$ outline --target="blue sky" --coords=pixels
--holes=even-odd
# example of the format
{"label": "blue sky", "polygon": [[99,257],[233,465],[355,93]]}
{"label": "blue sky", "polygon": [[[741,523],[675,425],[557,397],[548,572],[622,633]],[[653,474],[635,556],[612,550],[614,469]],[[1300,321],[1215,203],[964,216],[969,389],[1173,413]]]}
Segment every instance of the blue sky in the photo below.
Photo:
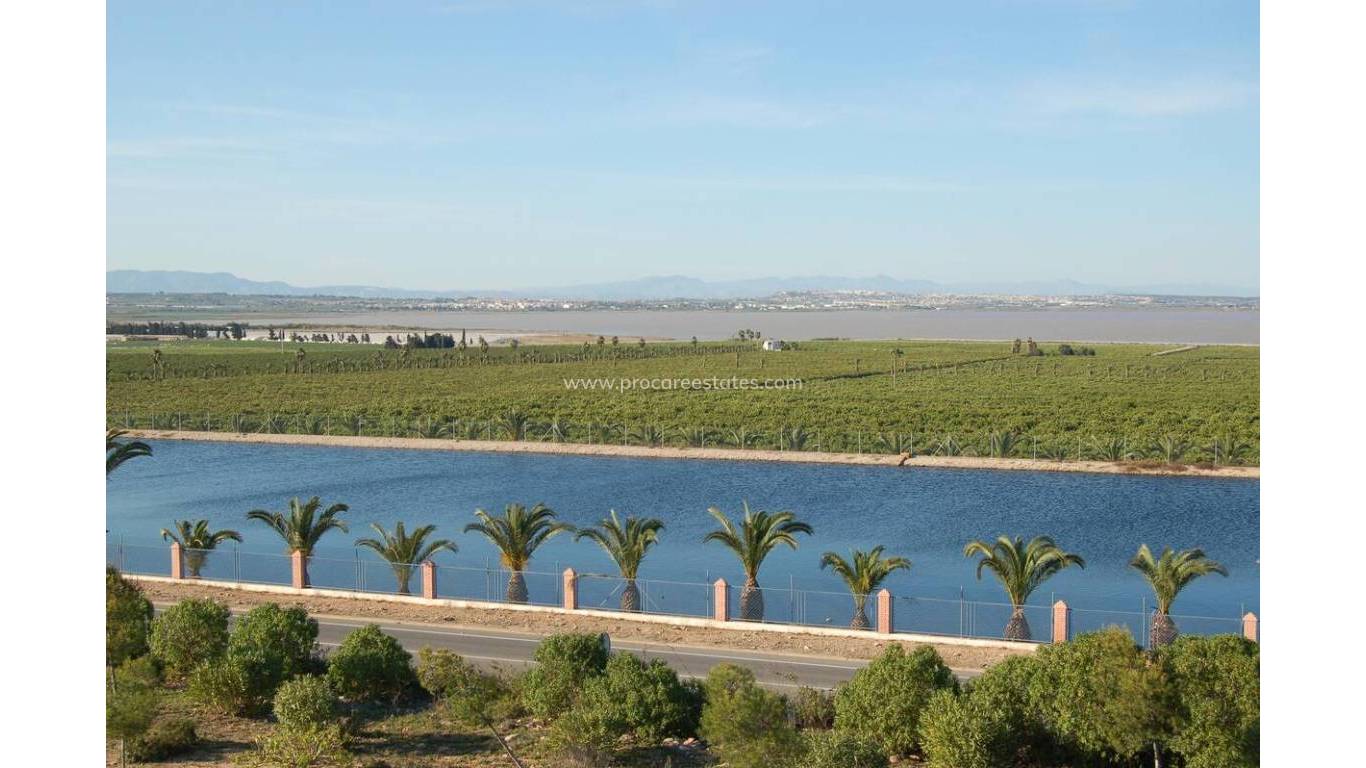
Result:
{"label": "blue sky", "polygon": [[1258,8],[1256,3],[1018,0],[1011,2],[774,3],[455,0],[328,3],[113,0],[108,5],[107,132],[107,267],[220,271],[305,285],[349,283],[440,289],[542,286],[667,274],[723,279],[776,275],[888,275],[946,281],[1072,279],[1110,285],[1204,282],[1258,289]]}

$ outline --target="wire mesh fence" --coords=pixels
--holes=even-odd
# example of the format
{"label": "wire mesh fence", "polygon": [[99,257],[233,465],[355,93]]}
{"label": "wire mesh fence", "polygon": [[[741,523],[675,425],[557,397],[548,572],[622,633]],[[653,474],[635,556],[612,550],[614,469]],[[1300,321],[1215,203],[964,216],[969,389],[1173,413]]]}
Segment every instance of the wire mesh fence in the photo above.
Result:
{"label": "wire mesh fence", "polygon": [[[726,586],[727,618],[732,621],[876,630],[877,626],[877,596],[869,595],[860,600],[848,592],[766,587],[746,589],[743,582]],[[644,579],[629,581],[617,575],[578,573],[576,584],[579,608],[710,619],[716,615],[716,587],[713,583]],[[437,598],[547,606],[564,605],[564,576],[562,571],[524,571],[516,573],[488,564],[477,566],[438,565],[433,568]],[[972,638],[1002,639],[1015,609],[1010,603],[896,595],[893,604],[893,632]],[[331,554],[306,559],[308,581],[312,588],[383,594],[424,594],[421,565],[392,564],[358,552],[352,558]],[[292,559],[288,554],[250,552],[231,546],[208,550],[182,549],[182,573],[186,578],[212,581],[288,585],[292,583]],[[1125,629],[1139,645],[1147,646],[1152,613],[1144,601],[1138,610],[1072,608],[1071,635],[1114,627]],[[106,542],[106,563],[126,573],[166,576],[172,571],[170,546],[129,543],[114,537]],[[1241,634],[1243,610],[1236,615],[1222,616],[1172,614],[1171,618],[1183,635]],[[1052,605],[1031,603],[1020,608],[1034,642],[1052,641]]]}
{"label": "wire mesh fence", "polygon": [[[1003,638],[1008,624],[1016,608],[1009,603],[960,599],[929,598],[909,596],[897,596],[894,601],[893,624],[895,631],[921,634],[986,638]],[[1031,639],[1038,641],[1051,640],[1052,623],[1052,608],[1048,605],[1027,604],[1020,607]]]}
{"label": "wire mesh fence", "polygon": [[631,582],[621,577],[602,574],[579,574],[577,579],[579,607],[603,610],[634,610],[642,613],[709,618],[713,616],[714,604],[714,589],[711,584],[653,579],[634,579],[635,597],[633,603],[630,594]]}

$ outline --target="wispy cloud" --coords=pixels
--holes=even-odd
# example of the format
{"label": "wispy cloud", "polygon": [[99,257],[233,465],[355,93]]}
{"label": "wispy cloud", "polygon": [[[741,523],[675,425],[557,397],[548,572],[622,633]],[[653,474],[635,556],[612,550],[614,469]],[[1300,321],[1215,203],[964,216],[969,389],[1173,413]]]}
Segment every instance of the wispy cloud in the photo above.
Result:
{"label": "wispy cloud", "polygon": [[148,159],[182,157],[239,158],[261,154],[265,149],[260,143],[233,138],[177,137],[132,140],[112,140],[107,143],[106,152],[112,158]]}
{"label": "wispy cloud", "polygon": [[773,58],[776,50],[772,45],[758,43],[742,43],[707,47],[700,50],[695,54],[697,61],[704,65],[724,68],[730,70],[746,70]]}
{"label": "wispy cloud", "polygon": [[1205,79],[1162,82],[1129,83],[1087,81],[1039,82],[1023,87],[1019,96],[1030,108],[1047,113],[1145,118],[1179,117],[1223,110],[1245,105],[1255,98],[1258,90],[1255,84],[1237,80]]}

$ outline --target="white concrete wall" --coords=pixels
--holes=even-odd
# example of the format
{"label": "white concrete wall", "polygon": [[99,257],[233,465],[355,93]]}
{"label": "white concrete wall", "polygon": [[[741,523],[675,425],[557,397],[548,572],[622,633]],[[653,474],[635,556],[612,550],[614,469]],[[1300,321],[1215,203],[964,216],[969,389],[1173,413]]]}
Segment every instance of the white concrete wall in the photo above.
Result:
{"label": "white concrete wall", "polygon": [[200,585],[217,588],[301,597],[339,598],[465,609],[502,610],[535,613],[593,616],[606,619],[736,631],[767,632],[908,642],[1032,652],[1038,647],[1038,643],[911,633],[882,634],[870,631],[844,628],[717,620],[697,617],[586,609],[568,610],[562,607],[451,599],[428,599],[417,596],[311,588],[299,589],[282,585],[202,580],[175,580],[168,577],[131,574],[123,574],[130,580],[170,584]]}

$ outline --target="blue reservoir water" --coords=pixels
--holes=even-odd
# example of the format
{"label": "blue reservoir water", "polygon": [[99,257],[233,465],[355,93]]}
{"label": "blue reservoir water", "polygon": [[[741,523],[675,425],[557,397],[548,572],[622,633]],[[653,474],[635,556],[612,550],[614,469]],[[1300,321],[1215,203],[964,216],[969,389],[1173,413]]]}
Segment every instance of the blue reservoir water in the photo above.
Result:
{"label": "blue reservoir water", "polygon": [[[1182,628],[1205,621],[1206,631],[1234,631],[1241,612],[1259,610],[1259,482],[1248,480],[704,461],[153,441],[154,457],[128,462],[108,479],[106,523],[111,542],[165,564],[159,530],[179,518],[209,518],[213,526],[238,529],[245,537],[236,555],[214,554],[222,569],[230,557],[241,578],[270,578],[250,571],[280,568],[282,544],[272,530],[244,518],[250,508],[286,511],[288,497],[320,495],[325,503],[347,502],[350,534],[332,533],[316,549],[318,561],[355,562],[354,538],[374,535],[369,523],[437,524],[438,534],[458,542],[459,553],[438,555],[441,565],[497,568],[497,554],[483,538],[461,532],[476,507],[497,513],[509,502],[546,503],[572,525],[590,525],[612,510],[664,519],[662,542],[646,559],[640,575],[647,580],[706,583],[722,576],[735,585],[744,579],[731,553],[701,538],[716,525],[705,510],[712,505],[737,515],[744,499],[754,508],[792,510],[816,529],[797,551],[778,549],[765,561],[760,577],[775,615],[787,587],[829,593],[829,603],[805,610],[809,621],[847,622],[847,593],[836,576],[819,568],[820,553],[885,545],[888,553],[911,558],[913,568],[893,575],[885,585],[899,597],[924,598],[923,608],[898,609],[898,628],[940,610],[926,631],[957,631],[975,620],[949,604],[960,599],[1000,602],[1003,594],[988,573],[977,582],[974,563],[961,555],[968,539],[1047,534],[1088,561],[1085,570],[1067,570],[1046,583],[1030,602],[1041,606],[1029,616],[1037,631],[1046,630],[1046,607],[1055,596],[1075,607],[1079,627],[1127,621],[1152,605],[1147,585],[1126,565],[1139,545],[1201,548],[1228,567],[1229,576],[1201,578],[1182,593],[1172,613],[1193,617]],[[594,544],[560,535],[538,551],[530,569],[551,574],[571,565],[581,573],[615,573],[613,565]],[[555,578],[528,578],[535,599],[554,600]],[[676,587],[677,600],[704,600],[705,590]],[[585,589],[585,602],[602,603],[610,598]],[[339,565],[332,579],[349,580]],[[361,552],[360,561],[377,562],[373,554]]]}

